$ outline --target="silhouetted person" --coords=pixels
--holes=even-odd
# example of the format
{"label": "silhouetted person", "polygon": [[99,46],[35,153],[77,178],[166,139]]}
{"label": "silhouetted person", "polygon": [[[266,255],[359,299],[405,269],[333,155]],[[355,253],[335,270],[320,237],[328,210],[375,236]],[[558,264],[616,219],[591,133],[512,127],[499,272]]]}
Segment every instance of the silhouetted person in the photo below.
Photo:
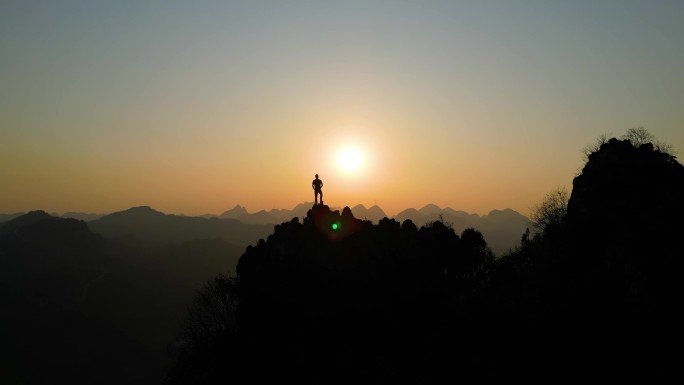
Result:
{"label": "silhouetted person", "polygon": [[315,197],[315,205],[318,204],[318,196],[320,193],[320,204],[323,204],[323,194],[322,190],[323,184],[322,180],[318,178],[320,177],[316,173],[315,178],[312,182],[312,188],[314,189]]}

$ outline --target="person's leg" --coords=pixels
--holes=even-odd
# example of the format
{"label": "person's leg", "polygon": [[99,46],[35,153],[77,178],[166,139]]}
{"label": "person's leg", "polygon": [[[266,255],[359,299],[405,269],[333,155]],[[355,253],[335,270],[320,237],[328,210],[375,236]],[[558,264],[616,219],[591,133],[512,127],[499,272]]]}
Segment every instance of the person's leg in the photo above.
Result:
{"label": "person's leg", "polygon": [[315,198],[314,205],[316,205],[318,200],[318,192],[316,191],[314,192]]}
{"label": "person's leg", "polygon": [[320,203],[323,204],[323,193],[322,191],[323,190],[319,191],[320,195]]}

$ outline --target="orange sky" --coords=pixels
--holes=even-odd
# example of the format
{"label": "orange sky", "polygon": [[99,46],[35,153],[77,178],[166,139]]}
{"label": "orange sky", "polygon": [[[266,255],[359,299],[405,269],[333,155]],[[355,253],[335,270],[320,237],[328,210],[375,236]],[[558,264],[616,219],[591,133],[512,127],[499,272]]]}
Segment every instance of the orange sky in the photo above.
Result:
{"label": "orange sky", "polygon": [[[363,2],[283,4],[279,2],[228,4],[192,4],[120,2],[93,4],[66,1],[59,4],[10,2],[0,16],[0,213],[35,210],[106,213],[146,204],[164,212],[188,214],[220,213],[240,203],[250,211],[290,207],[314,199],[310,184],[316,172],[324,181],[325,202],[334,206],[379,204],[390,216],[408,207],[418,208],[428,203],[483,214],[493,209],[512,208],[527,215],[531,205],[557,186],[571,186],[573,176],[582,165],[581,149],[605,131],[620,136],[630,127],[642,126],[680,151],[684,148],[683,76],[684,6],[678,3],[652,5],[641,2],[621,2],[618,8],[603,4],[551,4],[530,1],[494,4]],[[363,159],[356,172],[344,172],[337,161],[346,148],[354,148]]]}

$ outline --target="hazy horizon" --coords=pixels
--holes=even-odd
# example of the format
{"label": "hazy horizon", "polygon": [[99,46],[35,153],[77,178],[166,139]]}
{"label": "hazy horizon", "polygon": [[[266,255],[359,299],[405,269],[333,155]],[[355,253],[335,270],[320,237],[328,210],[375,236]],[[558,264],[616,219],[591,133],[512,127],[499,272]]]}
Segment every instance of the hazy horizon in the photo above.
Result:
{"label": "hazy horizon", "polygon": [[[240,206],[246,210],[249,215],[264,211],[269,212],[272,210],[292,210],[301,204],[313,203],[313,201],[303,201],[291,207],[278,207],[258,209],[253,209],[239,203],[233,206],[214,212],[193,213],[177,212],[168,212],[157,208],[152,205],[146,204],[140,204],[111,211],[88,211],[88,212],[73,210],[60,211],[48,210],[39,207],[28,210],[20,210],[12,212],[0,212],[0,214],[13,214],[21,212],[26,213],[33,211],[44,211],[50,214],[57,214],[62,215],[72,213],[106,215],[139,207],[149,207],[154,210],[170,215],[191,216],[214,215],[219,216],[225,212]],[[456,211],[464,211],[470,214],[475,214],[481,217],[487,215],[493,211],[512,209],[507,207],[493,208],[485,212],[472,212],[455,207],[437,205],[441,210],[452,209]],[[390,218],[394,217],[404,211],[410,209],[420,210],[429,205],[435,205],[432,203],[427,203],[421,205],[406,207],[396,212],[389,212],[379,205],[376,205]],[[366,205],[360,203],[356,204],[330,205],[326,204],[333,210],[341,209],[347,206],[352,209],[358,205],[361,205],[369,209],[377,204]],[[528,216],[528,213],[513,210],[523,215]]]}
{"label": "hazy horizon", "polygon": [[680,74],[684,64],[684,3],[623,1],[549,3],[541,1],[428,2],[372,1],[324,2],[117,2],[97,3],[77,1],[43,2],[6,1],[0,17],[0,213],[41,209],[51,212],[109,213],[145,204],[163,212],[189,215],[218,214],[239,204],[251,211],[291,208],[314,197],[309,183],[317,172],[321,177],[326,205],[378,205],[389,215],[430,203],[481,215],[505,207],[529,216],[530,207],[559,185],[571,189],[572,178],[583,163],[581,150],[604,132],[620,137],[628,128],[642,126],[680,152],[684,149],[684,77]]}

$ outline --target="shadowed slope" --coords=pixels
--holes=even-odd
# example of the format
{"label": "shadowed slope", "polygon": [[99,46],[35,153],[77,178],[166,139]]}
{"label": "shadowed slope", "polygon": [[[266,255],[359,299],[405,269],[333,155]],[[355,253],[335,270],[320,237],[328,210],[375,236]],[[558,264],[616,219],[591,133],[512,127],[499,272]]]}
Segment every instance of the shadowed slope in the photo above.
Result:
{"label": "shadowed slope", "polygon": [[237,246],[244,247],[265,236],[272,231],[272,226],[268,225],[246,224],[234,219],[218,218],[189,217],[165,214],[146,206],[142,206],[111,214],[90,222],[89,226],[96,232],[110,238],[125,237],[131,237],[152,245],[157,245],[182,242],[203,239],[221,238]]}
{"label": "shadowed slope", "polygon": [[[240,301],[237,327],[241,336],[250,342],[243,358],[248,361],[254,359],[286,377],[296,378],[303,375],[305,382],[339,383],[354,380],[364,375],[383,380],[398,380],[406,376],[418,381],[421,374],[404,365],[427,357],[416,355],[429,342],[416,334],[443,310],[443,305],[461,293],[466,293],[483,278],[485,263],[491,263],[491,255],[481,235],[472,229],[460,236],[440,222],[419,229],[409,221],[402,223],[385,218],[377,225],[355,218],[347,206],[339,213],[319,204],[311,208],[302,224],[297,219],[276,226],[273,234],[247,250],[240,259],[237,270],[240,284]],[[251,374],[265,380],[269,375],[254,368]],[[401,341],[393,339],[397,333],[406,337]]]}

